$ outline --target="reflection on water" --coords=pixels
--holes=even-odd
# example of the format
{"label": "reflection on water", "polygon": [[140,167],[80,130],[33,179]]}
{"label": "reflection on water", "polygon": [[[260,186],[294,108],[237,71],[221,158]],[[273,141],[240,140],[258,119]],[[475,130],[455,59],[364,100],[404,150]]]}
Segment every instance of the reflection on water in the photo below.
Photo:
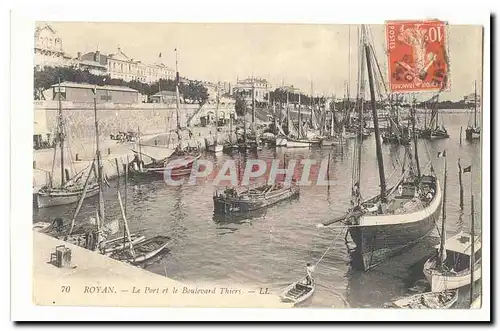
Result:
{"label": "reflection on water", "polygon": [[[286,201],[244,217],[214,217],[212,196],[216,188],[212,184],[213,178],[199,181],[197,186],[168,186],[160,180],[146,179],[130,179],[127,196],[127,218],[132,232],[149,237],[162,234],[170,236],[172,240],[165,254],[143,266],[150,271],[182,281],[200,281],[268,287],[277,292],[294,281],[304,276],[306,263],[316,263],[327,249],[333,244],[316,268],[317,289],[314,295],[305,305],[319,307],[382,307],[384,303],[410,293],[409,289],[422,279],[422,264],[439,241],[435,232],[410,249],[367,272],[361,272],[352,268],[350,256],[341,227],[317,228],[316,224],[343,214],[349,206],[351,187],[351,171],[354,140],[350,140],[344,147],[337,146],[327,149],[265,149],[256,153],[225,155],[205,154],[204,158],[216,161],[219,168],[225,160],[232,159],[243,168],[248,159],[258,158],[269,161],[274,159],[285,160],[309,158],[320,160],[330,157],[329,176],[332,183],[328,186],[302,186],[298,199]],[[467,122],[468,114],[452,114],[442,116],[451,138],[429,142],[419,141],[420,164],[423,168],[431,159],[438,177],[442,179],[444,161],[436,158],[438,151],[446,150],[448,158],[448,179],[446,232],[449,237],[461,230],[470,231],[470,190],[475,195],[476,215],[475,232],[481,233],[480,144],[459,143],[460,126]],[[379,185],[374,136],[373,135],[362,144],[361,175],[361,192],[364,198],[378,194]],[[383,145],[385,172],[389,183],[399,175],[405,149],[395,146]],[[61,206],[34,211],[34,221],[50,221],[58,215],[70,220],[75,207]],[[114,181],[105,193],[107,219],[121,218],[116,195],[118,182]],[[463,174],[464,208],[460,210],[457,160],[460,156],[462,167],[472,164],[472,174]],[[96,197],[85,200],[77,223],[95,215]],[[466,287],[460,291],[459,306],[467,303],[468,293]],[[123,178],[119,188],[124,198]],[[311,174],[310,180],[315,182],[318,174]]]}

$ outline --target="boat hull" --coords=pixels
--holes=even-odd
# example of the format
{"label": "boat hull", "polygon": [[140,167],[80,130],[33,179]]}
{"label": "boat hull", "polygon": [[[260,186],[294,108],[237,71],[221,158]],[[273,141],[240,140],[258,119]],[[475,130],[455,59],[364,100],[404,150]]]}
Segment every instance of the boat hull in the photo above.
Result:
{"label": "boat hull", "polygon": [[479,140],[480,138],[480,130],[478,129],[471,128],[467,128],[465,134],[466,132],[466,140],[470,141]]}
{"label": "boat hull", "polygon": [[214,153],[219,153],[223,151],[223,145],[216,144],[218,145],[213,145],[209,146],[208,151]]}
{"label": "boat hull", "polygon": [[352,238],[356,245],[353,258],[356,259],[354,265],[359,268],[366,271],[376,266],[385,260],[400,253],[404,250],[412,246],[431,232],[435,226],[435,220],[439,218],[441,202],[441,192],[438,181],[436,179],[436,194],[427,207],[411,213],[403,214],[364,215],[360,217],[358,225],[351,225],[349,229]]}
{"label": "boat hull", "polygon": [[[464,286],[470,285],[471,281],[471,275],[469,270],[466,272],[461,272],[455,275],[449,274],[445,275],[442,273],[434,269],[436,265],[437,258],[435,255],[428,260],[427,260],[424,266],[423,272],[427,280],[431,286],[431,292],[439,292],[447,290],[457,289]],[[476,263],[474,270],[474,282],[478,281],[481,277],[481,263]]]}
{"label": "boat hull", "polygon": [[287,143],[288,143],[287,139],[282,137],[276,137],[275,144],[276,147],[287,147]]}
{"label": "boat hull", "polygon": [[[37,203],[38,208],[43,208],[76,203],[78,202],[83,192],[83,189],[74,192],[64,193],[59,193],[53,194],[46,192],[39,192],[36,197]],[[88,188],[84,198],[88,198],[97,195],[99,190],[97,183],[95,186]]]}
{"label": "boat hull", "polygon": [[289,139],[288,138],[286,147],[289,148],[308,148],[314,146],[318,146],[320,145],[320,141],[306,140],[293,140]]}
{"label": "boat hull", "polygon": [[399,299],[393,303],[394,307],[399,308],[422,309],[448,309],[452,307],[456,303],[458,299],[458,291],[450,291],[438,294],[440,295],[446,296],[444,302],[437,302],[442,304],[439,304],[434,307],[431,307],[422,303],[424,303],[428,300],[432,300],[437,294],[436,292],[419,293],[406,298]]}
{"label": "boat hull", "polygon": [[[152,258],[158,254],[165,249],[170,242],[170,238],[165,236],[157,236],[150,239],[141,242],[134,247],[135,253],[136,253],[134,257],[128,250],[120,251],[110,255],[111,258],[115,259],[132,264],[136,264],[144,262]],[[148,248],[148,246],[152,246],[154,248]],[[147,249],[142,249],[144,247]]]}
{"label": "boat hull", "polygon": [[250,200],[251,199],[246,200],[234,198],[228,198],[217,195],[213,196],[214,206],[214,214],[231,215],[245,213],[267,207],[290,198],[298,196],[300,191],[298,186],[294,185],[294,186],[287,188],[275,193],[267,195],[262,198]]}

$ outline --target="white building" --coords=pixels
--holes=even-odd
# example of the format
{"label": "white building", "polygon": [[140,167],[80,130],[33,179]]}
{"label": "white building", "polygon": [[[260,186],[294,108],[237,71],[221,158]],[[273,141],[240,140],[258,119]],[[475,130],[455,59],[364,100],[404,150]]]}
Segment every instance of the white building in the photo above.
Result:
{"label": "white building", "polygon": [[137,80],[146,83],[156,82],[160,79],[166,79],[175,80],[175,70],[170,68],[160,61],[154,64],[147,64],[129,57],[119,48],[118,48],[117,52],[112,54],[107,55],[107,64],[108,73],[111,78],[116,78],[128,81]]}
{"label": "white building", "polygon": [[271,86],[266,79],[256,78],[246,78],[242,80],[237,80],[236,85],[232,89],[232,96],[241,95],[248,102],[252,102],[252,91],[254,94],[256,102],[267,102],[267,98],[270,91]]}
{"label": "white building", "polygon": [[45,25],[38,26],[35,31],[34,64],[38,69],[42,69],[47,66],[70,66],[74,63],[72,57],[65,53],[63,49],[63,40],[58,36],[56,31],[48,24],[43,24]]}

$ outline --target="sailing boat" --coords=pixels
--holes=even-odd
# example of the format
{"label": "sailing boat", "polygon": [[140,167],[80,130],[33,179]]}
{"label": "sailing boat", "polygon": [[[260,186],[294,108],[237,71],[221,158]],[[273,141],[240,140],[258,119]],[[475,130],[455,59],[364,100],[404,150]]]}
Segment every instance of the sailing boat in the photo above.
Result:
{"label": "sailing boat", "polygon": [[391,109],[390,109],[388,118],[389,130],[382,134],[382,143],[401,145],[409,145],[411,141],[409,134],[409,128],[404,129],[401,124],[398,104],[394,105],[393,96],[394,95],[390,95],[390,101]]}
{"label": "sailing boat", "polygon": [[222,152],[223,148],[223,145],[219,144],[218,141],[218,134],[219,122],[218,118],[219,106],[219,84],[217,84],[217,101],[216,99],[217,104],[215,114],[215,120],[216,124],[215,129],[215,139],[212,145],[211,144],[208,148],[209,151],[214,153],[218,153]]}
{"label": "sailing boat", "polygon": [[[142,158],[143,153],[139,150],[136,154],[133,161],[129,165],[129,169],[132,174],[143,174],[163,177],[167,175],[174,177],[189,175],[191,172],[193,164],[196,160],[200,158],[201,154],[197,151],[193,153],[182,146],[182,141],[180,119],[180,98],[179,91],[180,77],[178,69],[177,48],[176,51],[176,112],[177,126],[176,130],[178,141],[177,149],[167,158],[156,160],[153,157],[153,162],[148,165],[144,165]],[[139,148],[141,145],[139,141]]]}
{"label": "sailing boat", "polygon": [[[424,293],[420,293],[394,301],[393,305],[400,308],[423,309],[421,308],[445,309],[449,308],[458,300],[458,290],[450,289],[445,285],[442,291],[433,291]],[[446,216],[446,201],[447,179],[447,172],[446,153],[444,152],[443,154],[445,158],[444,183],[442,214],[441,241],[436,258],[437,263],[442,267],[447,259],[446,251],[444,245],[446,234],[445,226]]]}
{"label": "sailing boat", "polygon": [[465,131],[466,133],[466,140],[470,141],[474,141],[475,140],[480,139],[481,128],[478,124],[477,119],[477,107],[478,103],[477,96],[477,90],[476,83],[475,81],[474,87],[475,91],[474,92],[474,125],[472,126],[469,124]]}
{"label": "sailing boat", "polygon": [[256,103],[255,96],[255,82],[252,77],[252,107],[251,105],[252,110],[251,132],[250,137],[247,133],[247,126],[246,105],[245,108],[245,112],[243,116],[243,137],[239,137],[238,142],[238,146],[239,150],[243,152],[248,151],[253,151],[262,150],[262,147],[260,143],[260,139],[257,136],[255,129],[255,114],[256,108],[255,101]]}
{"label": "sailing boat", "polygon": [[[474,198],[471,193],[471,233],[467,234],[462,231],[447,240],[444,239],[444,234],[438,248],[439,250],[425,262],[423,272],[426,278],[431,285],[431,291],[437,292],[449,289],[456,289],[470,284],[473,288],[474,283],[481,278],[481,242],[480,237],[474,235]],[[471,168],[469,165],[464,171],[470,172]],[[471,304],[472,302],[472,290],[471,288]]]}
{"label": "sailing boat", "polygon": [[428,124],[420,133],[420,137],[426,139],[440,139],[449,138],[449,134],[443,124],[440,129],[439,124],[439,111],[438,109],[439,95],[436,95],[429,101],[432,102],[431,117]]}
{"label": "sailing boat", "polygon": [[[385,260],[417,242],[430,233],[434,226],[434,220],[438,215],[441,202],[441,190],[439,182],[432,169],[430,175],[421,174],[415,135],[414,137],[416,166],[410,165],[403,173],[394,186],[387,188],[384,167],[373,78],[372,61],[376,61],[376,57],[370,55],[373,48],[366,40],[366,28],[362,25],[360,43],[360,89],[358,93],[358,104],[359,118],[363,118],[362,109],[364,94],[364,77],[365,59],[368,73],[371,101],[371,107],[374,124],[377,160],[380,185],[380,193],[376,196],[363,201],[361,194],[361,175],[362,137],[363,121],[358,121],[358,135],[354,152],[351,201],[351,207],[345,215],[323,223],[323,227],[343,220],[347,224],[351,236],[356,245],[355,260],[359,261],[361,269],[367,270],[376,266]],[[409,154],[409,148],[404,151]]]}
{"label": "sailing boat", "polygon": [[[58,103],[58,109],[57,128],[58,130],[57,139],[60,149],[60,158],[61,182],[59,186],[54,186],[52,172],[50,176],[49,184],[43,187],[38,191],[37,198],[37,206],[40,208],[55,206],[75,203],[79,201],[83,191],[83,186],[80,182],[85,169],[72,178],[66,178],[65,174],[64,157],[64,151],[65,133],[62,113],[60,80],[59,82]],[[94,182],[87,187],[87,192],[86,197],[95,196],[98,192],[98,184]],[[57,151],[57,145],[54,148],[54,160],[55,162]]]}
{"label": "sailing boat", "polygon": [[[298,119],[298,130],[295,128],[291,118],[289,106],[289,93],[287,89],[286,95],[287,97],[286,101],[287,119],[288,134],[287,141],[287,148],[307,148],[320,145],[320,139],[309,139],[305,133],[303,127],[303,120],[301,115],[300,93],[299,96]],[[313,115],[314,111],[311,96],[311,119]]]}

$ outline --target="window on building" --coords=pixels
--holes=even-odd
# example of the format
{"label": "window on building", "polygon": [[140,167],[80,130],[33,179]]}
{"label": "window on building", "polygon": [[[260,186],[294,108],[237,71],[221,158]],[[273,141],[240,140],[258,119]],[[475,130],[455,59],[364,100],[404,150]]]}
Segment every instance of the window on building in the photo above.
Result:
{"label": "window on building", "polygon": [[120,64],[120,71],[123,72],[123,64]]}

